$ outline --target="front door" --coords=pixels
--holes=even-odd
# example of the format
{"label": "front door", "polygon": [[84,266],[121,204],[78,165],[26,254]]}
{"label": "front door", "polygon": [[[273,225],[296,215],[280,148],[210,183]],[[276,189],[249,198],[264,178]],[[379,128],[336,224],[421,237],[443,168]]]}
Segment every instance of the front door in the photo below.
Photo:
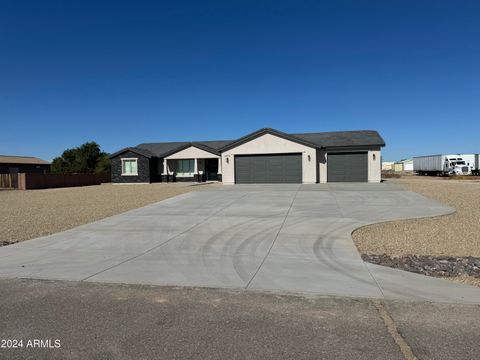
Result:
{"label": "front door", "polygon": [[208,181],[218,181],[218,159],[205,159],[205,180]]}

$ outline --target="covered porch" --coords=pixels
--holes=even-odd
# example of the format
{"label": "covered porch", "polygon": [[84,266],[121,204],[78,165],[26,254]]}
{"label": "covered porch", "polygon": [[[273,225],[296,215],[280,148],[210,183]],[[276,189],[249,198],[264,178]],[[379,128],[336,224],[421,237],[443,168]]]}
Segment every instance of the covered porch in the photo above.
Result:
{"label": "covered porch", "polygon": [[179,159],[165,158],[161,160],[162,175],[162,182],[195,182],[218,181],[222,181],[221,166],[221,157],[211,158],[191,158]]}
{"label": "covered porch", "polygon": [[158,169],[161,170],[161,182],[194,182],[217,181],[222,181],[222,167],[220,154],[212,149],[194,144],[192,144],[173,151],[162,159],[159,159]]}

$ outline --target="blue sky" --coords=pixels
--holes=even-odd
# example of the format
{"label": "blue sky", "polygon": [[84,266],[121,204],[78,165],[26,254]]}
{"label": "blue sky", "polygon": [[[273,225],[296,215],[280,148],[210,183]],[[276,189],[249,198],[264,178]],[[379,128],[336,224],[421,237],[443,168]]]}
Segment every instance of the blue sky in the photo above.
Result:
{"label": "blue sky", "polygon": [[91,140],[97,141],[108,153],[143,142],[194,140],[233,139],[263,127],[272,127],[285,132],[296,132],[377,129],[387,141],[383,159],[388,160],[433,153],[480,152],[480,3],[476,1],[280,1],[63,1],[32,1],[2,0],[0,7],[0,154],[32,155],[47,159],[60,155],[63,150]]}

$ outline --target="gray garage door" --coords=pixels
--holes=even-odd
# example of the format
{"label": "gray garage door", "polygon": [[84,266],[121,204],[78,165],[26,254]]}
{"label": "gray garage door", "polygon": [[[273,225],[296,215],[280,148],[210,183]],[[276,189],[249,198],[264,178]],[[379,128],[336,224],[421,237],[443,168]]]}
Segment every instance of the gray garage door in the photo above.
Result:
{"label": "gray garage door", "polygon": [[327,158],[327,178],[328,182],[368,182],[368,156],[366,152],[364,153],[328,153]]}
{"label": "gray garage door", "polygon": [[266,183],[302,183],[302,154],[272,154],[270,155],[239,155],[235,156],[235,182],[239,184]]}

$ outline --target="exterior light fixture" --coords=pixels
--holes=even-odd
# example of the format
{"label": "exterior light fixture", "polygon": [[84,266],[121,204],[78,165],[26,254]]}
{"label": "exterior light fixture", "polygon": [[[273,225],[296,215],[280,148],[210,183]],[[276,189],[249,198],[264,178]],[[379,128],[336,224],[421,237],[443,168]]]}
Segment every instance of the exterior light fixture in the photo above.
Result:
{"label": "exterior light fixture", "polygon": [[373,160],[376,160],[376,156],[377,155],[373,154]]}
{"label": "exterior light fixture", "polygon": [[311,160],[311,156],[309,154],[308,157],[307,156],[309,163]]}

